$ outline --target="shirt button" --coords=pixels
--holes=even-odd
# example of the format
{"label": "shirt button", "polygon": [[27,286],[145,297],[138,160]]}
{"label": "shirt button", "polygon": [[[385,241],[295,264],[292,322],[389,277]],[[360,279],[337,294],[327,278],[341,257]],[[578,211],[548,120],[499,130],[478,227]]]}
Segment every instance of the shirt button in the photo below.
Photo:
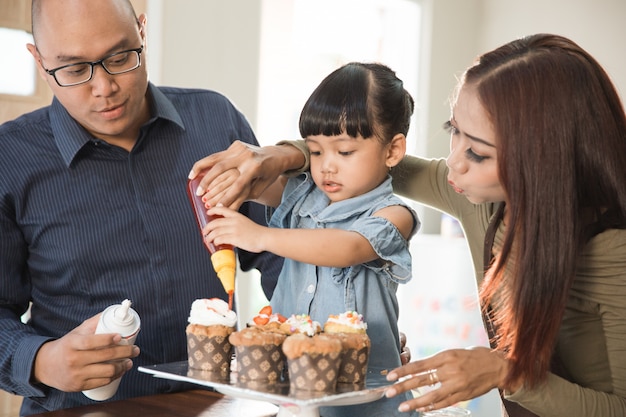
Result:
{"label": "shirt button", "polygon": [[315,289],[315,285],[312,284],[307,287],[307,292],[310,294],[314,293]]}

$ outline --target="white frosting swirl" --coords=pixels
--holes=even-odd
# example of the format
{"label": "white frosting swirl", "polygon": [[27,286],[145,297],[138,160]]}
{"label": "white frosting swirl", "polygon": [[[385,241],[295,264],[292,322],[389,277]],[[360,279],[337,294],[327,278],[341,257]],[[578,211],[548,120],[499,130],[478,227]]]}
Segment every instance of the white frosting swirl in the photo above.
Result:
{"label": "white frosting swirl", "polygon": [[216,325],[221,325],[231,327],[236,327],[237,317],[236,313],[228,308],[228,303],[218,298],[212,298],[210,299],[197,299],[192,304],[188,322],[192,324],[207,326]]}
{"label": "white frosting swirl", "polygon": [[285,322],[290,325],[290,329],[292,332],[297,331],[297,332],[305,334],[309,336],[313,336],[321,331],[321,327],[320,323],[311,319],[308,315],[301,314],[299,315],[291,315]]}
{"label": "white frosting swirl", "polygon": [[350,327],[355,329],[362,330],[367,330],[367,325],[364,321],[362,315],[354,311],[349,311],[336,315],[330,315],[327,322],[331,322]]}

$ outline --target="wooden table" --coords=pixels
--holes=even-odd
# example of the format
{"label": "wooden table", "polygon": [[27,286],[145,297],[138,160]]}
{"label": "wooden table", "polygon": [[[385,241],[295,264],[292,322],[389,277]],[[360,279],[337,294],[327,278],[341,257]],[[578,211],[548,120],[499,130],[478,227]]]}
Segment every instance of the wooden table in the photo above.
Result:
{"label": "wooden table", "polygon": [[33,415],[30,417],[223,417],[238,416],[265,417],[276,416],[279,407],[271,404],[257,401],[237,399],[207,390],[193,390],[171,394],[161,394],[150,396],[133,398],[125,400],[101,403]]}

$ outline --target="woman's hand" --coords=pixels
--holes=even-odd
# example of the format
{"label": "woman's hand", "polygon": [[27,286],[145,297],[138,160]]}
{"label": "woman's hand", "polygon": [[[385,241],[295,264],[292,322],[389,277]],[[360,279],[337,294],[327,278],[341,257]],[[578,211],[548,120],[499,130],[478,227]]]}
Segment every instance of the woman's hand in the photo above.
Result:
{"label": "woman's hand", "polygon": [[200,172],[205,172],[197,194],[201,195],[205,194],[206,203],[213,207],[221,204],[226,207],[236,210],[247,200],[257,199],[265,190],[269,186],[274,183],[279,176],[288,170],[297,169],[303,166],[305,159],[303,154],[296,148],[292,146],[275,146],[259,147],[236,140],[227,150],[210,155],[196,162],[189,173],[189,178],[195,178]]}
{"label": "woman's hand", "polygon": [[505,378],[507,371],[507,361],[499,354],[484,346],[475,348],[446,350],[424,359],[412,362],[395,369],[388,374],[387,379],[391,381],[399,381],[386,391],[386,397],[392,397],[403,392],[421,387],[432,386],[430,390],[414,399],[402,403],[399,407],[400,411],[418,410],[422,412],[451,406],[461,401],[472,399],[483,394],[500,385]]}

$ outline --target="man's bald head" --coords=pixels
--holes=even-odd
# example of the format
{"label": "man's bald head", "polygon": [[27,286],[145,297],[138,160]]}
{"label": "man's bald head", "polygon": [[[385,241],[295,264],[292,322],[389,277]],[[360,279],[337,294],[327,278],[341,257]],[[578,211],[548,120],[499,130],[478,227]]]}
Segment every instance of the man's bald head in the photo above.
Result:
{"label": "man's bald head", "polygon": [[[31,20],[32,24],[31,28],[35,44],[37,44],[37,38],[40,27],[44,18],[48,14],[44,11],[49,7],[58,8],[68,8],[84,6],[87,1],[83,0],[32,0]],[[129,0],[96,0],[100,2],[108,1],[123,14],[134,21],[137,21],[137,17],[134,9]]]}
{"label": "man's bald head", "polygon": [[[72,117],[92,135],[105,141],[131,149],[139,134],[139,127],[149,119],[150,111],[146,96],[149,83],[146,62],[145,31],[146,17],[142,14],[137,18],[129,0],[33,0],[33,26],[35,43],[27,44],[27,48],[35,60],[39,74],[47,82],[56,98]],[[132,51],[136,52],[137,66],[129,71],[111,74],[103,61],[116,54]],[[81,71],[86,68],[87,74],[76,87],[67,88],[56,78],[65,67],[82,64]],[[118,61],[114,61],[112,65],[118,65]]]}

